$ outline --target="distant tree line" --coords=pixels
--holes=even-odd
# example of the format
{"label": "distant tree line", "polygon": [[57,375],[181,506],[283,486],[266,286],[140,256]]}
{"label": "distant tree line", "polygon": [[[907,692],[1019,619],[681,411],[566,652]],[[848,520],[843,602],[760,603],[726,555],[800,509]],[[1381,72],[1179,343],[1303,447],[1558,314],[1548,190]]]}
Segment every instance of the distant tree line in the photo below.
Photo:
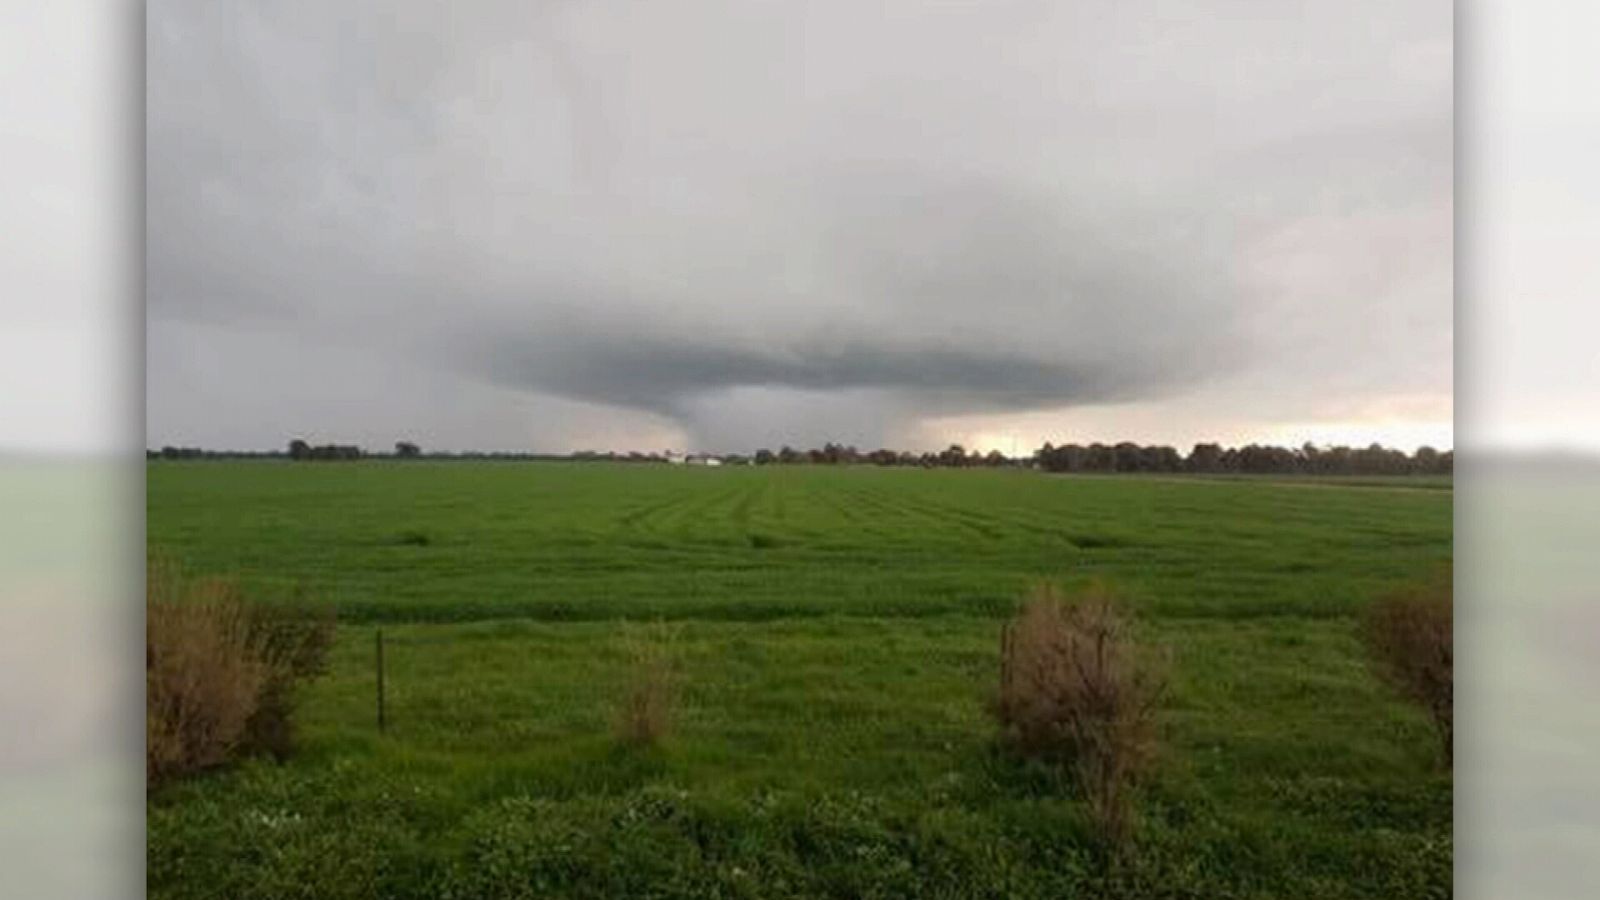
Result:
{"label": "distant tree line", "polygon": [[295,439],[289,443],[288,456],[293,461],[341,461],[358,460],[362,458],[363,452],[359,446],[331,444],[314,446],[301,439]]}
{"label": "distant tree line", "polygon": [[146,450],[146,459],[194,460],[260,459],[302,461],[347,461],[365,459],[401,459],[543,461],[597,460],[614,461],[667,462],[667,457],[661,454],[619,453],[586,451],[569,454],[541,453],[529,451],[426,451],[413,441],[396,441],[392,453],[370,451],[357,445],[337,444],[313,445],[299,438],[289,441],[285,449],[261,451],[225,450],[169,446]]}
{"label": "distant tree line", "polygon": [[[158,450],[146,449],[146,459],[187,460],[254,459],[286,459],[297,461],[358,460],[370,455],[357,445],[330,444],[313,446],[303,439],[295,439],[289,442],[285,450],[259,451],[217,450],[189,447],[164,446]],[[394,457],[403,458],[420,456],[421,452],[417,445],[407,442],[400,442],[395,445]]]}
{"label": "distant tree line", "polygon": [[928,468],[1031,467],[1053,472],[1375,475],[1452,474],[1453,451],[1441,452],[1425,445],[1412,454],[1374,444],[1361,449],[1342,446],[1318,447],[1308,443],[1297,449],[1253,444],[1238,448],[1226,448],[1214,443],[1197,443],[1186,457],[1171,446],[1116,443],[1068,444],[1057,447],[1047,442],[1028,458],[1013,458],[994,450],[982,454],[953,443],[943,451],[914,453],[883,448],[867,452],[834,443],[802,451],[786,445],[776,452],[763,447],[752,456],[757,465],[781,464],[911,466]]}
{"label": "distant tree line", "polygon": [[1197,443],[1186,457],[1168,446],[1142,446],[1125,441],[1115,445],[1093,444],[1086,446],[1071,444],[1055,447],[1047,443],[1034,454],[1041,469],[1060,472],[1134,472],[1341,475],[1445,475],[1453,473],[1453,451],[1441,451],[1423,445],[1412,454],[1375,444],[1360,449],[1343,446],[1318,447],[1309,443],[1295,449],[1255,444],[1227,449],[1215,443]]}
{"label": "distant tree line", "polygon": [[282,454],[236,452],[207,450],[196,447],[177,447],[169,445],[163,447],[159,450],[147,449],[146,455],[148,459],[188,460],[197,459],[236,458],[247,456],[273,456]]}
{"label": "distant tree line", "polygon": [[[1236,448],[1198,442],[1186,456],[1170,446],[1132,443],[1045,444],[1028,457],[1009,457],[994,449],[984,454],[955,443],[940,451],[909,452],[881,448],[865,452],[853,446],[830,442],[821,447],[802,450],[786,445],[775,451],[762,447],[752,455],[728,454],[717,457],[723,464],[788,465],[865,465],[935,468],[1034,468],[1052,472],[1349,475],[1448,475],[1453,473],[1453,453],[1424,446],[1409,454],[1376,444],[1361,448],[1305,444],[1297,449],[1255,444]],[[366,458],[663,463],[674,461],[670,454],[587,450],[564,454],[495,451],[427,452],[411,441],[397,441],[392,454],[369,454],[359,446],[337,444],[313,445],[295,438],[284,452],[219,451],[169,446],[147,452],[147,458],[175,459],[286,458],[295,461],[346,461]]]}
{"label": "distant tree line", "polygon": [[758,465],[781,464],[845,465],[868,464],[881,466],[934,467],[1025,466],[1029,461],[1010,458],[994,450],[986,454],[966,451],[960,444],[952,444],[943,451],[915,453],[884,448],[864,452],[855,447],[828,442],[822,447],[801,451],[786,445],[776,452],[766,448],[758,449],[750,460]]}

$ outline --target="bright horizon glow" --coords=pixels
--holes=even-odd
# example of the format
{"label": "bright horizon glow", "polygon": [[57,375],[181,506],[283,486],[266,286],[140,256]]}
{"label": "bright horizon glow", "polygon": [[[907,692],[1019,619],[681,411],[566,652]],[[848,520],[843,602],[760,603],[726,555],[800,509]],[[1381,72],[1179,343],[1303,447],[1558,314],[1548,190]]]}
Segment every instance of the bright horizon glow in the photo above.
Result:
{"label": "bright horizon glow", "polygon": [[1361,448],[1374,443],[1411,453],[1424,444],[1440,451],[1454,448],[1452,405],[1450,396],[1418,395],[1394,399],[1387,403],[1356,406],[1324,419],[1284,417],[1283,421],[1234,419],[1216,420],[1206,415],[1205,404],[1132,403],[990,416],[956,417],[926,420],[917,445],[937,443],[941,436],[949,436],[939,447],[956,441],[969,449],[1030,452],[1047,441],[1055,445],[1132,442],[1144,445],[1168,445],[1186,454],[1196,443],[1216,443],[1239,448],[1253,443],[1287,447],[1341,445]]}
{"label": "bright horizon glow", "polygon": [[956,442],[967,449],[986,453],[994,449],[1009,456],[1028,455],[1048,441],[1053,444],[1114,444],[1125,440],[1144,445],[1169,445],[1186,455],[1196,443],[1217,443],[1227,447],[1240,447],[1255,444],[1297,448],[1309,442],[1317,447],[1334,446],[1365,447],[1373,443],[1410,453],[1425,445],[1441,451],[1453,450],[1452,427],[1450,423],[1367,424],[1363,423],[1316,423],[1312,424],[1287,424],[1257,437],[1216,437],[1191,440],[1143,440],[1136,436],[1114,437],[1078,437],[1066,432],[1053,438],[1004,432],[975,432]]}

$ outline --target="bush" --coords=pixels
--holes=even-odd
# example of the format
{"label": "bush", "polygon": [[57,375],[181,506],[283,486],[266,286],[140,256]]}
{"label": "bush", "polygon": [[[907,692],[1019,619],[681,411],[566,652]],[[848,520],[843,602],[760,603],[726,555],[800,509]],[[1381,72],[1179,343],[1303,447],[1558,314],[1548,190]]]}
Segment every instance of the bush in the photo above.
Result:
{"label": "bush", "polygon": [[234,583],[219,579],[187,579],[175,565],[153,560],[148,568],[146,612],[147,638],[147,783],[153,786],[170,778],[215,767],[241,755],[264,751],[282,757],[292,749],[294,687],[299,681],[322,671],[334,624],[330,613],[315,614],[304,604],[269,606],[246,603]]}
{"label": "bush", "polygon": [[297,684],[326,672],[327,652],[334,638],[335,621],[331,607],[316,607],[298,597],[295,603],[251,605],[248,620],[253,646],[266,664],[266,677],[257,696],[256,708],[247,725],[243,746],[244,752],[266,752],[279,759],[286,758],[294,749],[293,709]]}
{"label": "bush", "polygon": [[1441,576],[1433,581],[1380,598],[1367,609],[1361,623],[1361,634],[1377,674],[1405,697],[1422,706],[1432,720],[1440,740],[1445,764],[1453,764],[1453,588],[1449,578]]}
{"label": "bush", "polygon": [[235,597],[212,590],[193,591],[200,596],[186,597],[179,593],[181,581],[163,576],[151,577],[147,607],[147,782],[154,784],[171,776],[221,765],[240,746],[267,677],[267,664],[253,651],[247,614]]}
{"label": "bush", "polygon": [[1003,741],[1022,756],[1060,765],[1074,776],[1097,830],[1111,847],[1125,843],[1132,825],[1132,789],[1149,768],[1155,745],[1154,710],[1161,688],[1147,657],[1131,636],[1126,618],[1109,592],[1097,586],[1066,603],[1052,587],[1037,588],[1016,617],[1002,629],[1000,687],[992,709],[1001,727]]}
{"label": "bush", "polygon": [[677,680],[675,652],[676,633],[662,624],[651,629],[626,629],[623,638],[628,667],[623,693],[617,715],[617,735],[626,744],[645,746],[657,744],[670,730],[676,698]]}

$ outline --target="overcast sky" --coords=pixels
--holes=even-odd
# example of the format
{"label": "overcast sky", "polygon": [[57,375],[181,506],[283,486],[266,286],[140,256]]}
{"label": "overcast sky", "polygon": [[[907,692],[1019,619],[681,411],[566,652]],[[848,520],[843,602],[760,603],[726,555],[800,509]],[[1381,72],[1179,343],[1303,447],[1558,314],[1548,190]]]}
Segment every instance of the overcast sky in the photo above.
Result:
{"label": "overcast sky", "polygon": [[403,437],[437,449],[749,449],[839,441],[920,449],[952,443],[1024,452],[1044,441],[1102,441],[1452,444],[1452,20],[1449,0],[924,3],[287,2],[262,5],[160,0],[149,5],[147,109],[148,443],[271,449],[296,436],[383,448]]}

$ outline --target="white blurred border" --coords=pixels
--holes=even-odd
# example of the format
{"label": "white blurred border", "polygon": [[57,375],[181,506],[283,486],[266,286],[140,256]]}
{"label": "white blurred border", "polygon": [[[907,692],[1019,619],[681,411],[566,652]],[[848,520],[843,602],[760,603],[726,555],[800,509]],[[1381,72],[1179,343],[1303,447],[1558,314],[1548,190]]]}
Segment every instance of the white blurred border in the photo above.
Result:
{"label": "white blurred border", "polygon": [[1580,0],[1474,0],[1457,6],[1457,78],[1456,555],[1457,626],[1456,889],[1461,898],[1580,898],[1600,892],[1600,619],[1600,352],[1600,88],[1600,5]]}
{"label": "white blurred border", "polygon": [[[1600,403],[1600,166],[1600,6],[1580,0],[1466,0],[1457,7],[1457,449],[1457,579],[1461,666],[1457,768],[1457,890],[1462,897],[1574,898],[1591,896],[1600,876],[1600,705],[1593,700],[1600,677]],[[0,864],[6,897],[67,898],[143,895],[142,682],[139,672],[143,543],[143,309],[142,301],[143,5],[113,0],[0,1],[0,359]]]}
{"label": "white blurred border", "polygon": [[144,895],[142,605],[143,527],[143,4],[100,0],[0,0],[0,276],[0,896],[36,898],[118,898]]}

